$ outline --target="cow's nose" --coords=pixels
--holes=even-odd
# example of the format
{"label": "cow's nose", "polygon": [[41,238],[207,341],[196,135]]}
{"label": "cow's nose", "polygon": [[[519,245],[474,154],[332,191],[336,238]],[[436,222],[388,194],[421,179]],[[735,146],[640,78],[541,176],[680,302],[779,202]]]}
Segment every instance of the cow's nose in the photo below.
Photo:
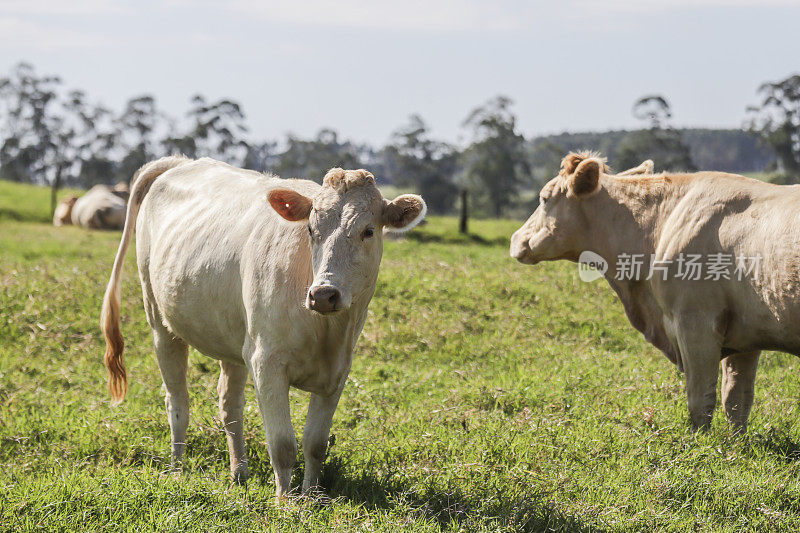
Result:
{"label": "cow's nose", "polygon": [[322,314],[331,313],[341,308],[342,296],[340,291],[334,287],[330,286],[314,286],[309,291],[309,308]]}
{"label": "cow's nose", "polygon": [[518,260],[522,261],[525,256],[530,252],[530,247],[527,239],[522,238],[517,236],[515,233],[512,237],[510,245],[510,256]]}

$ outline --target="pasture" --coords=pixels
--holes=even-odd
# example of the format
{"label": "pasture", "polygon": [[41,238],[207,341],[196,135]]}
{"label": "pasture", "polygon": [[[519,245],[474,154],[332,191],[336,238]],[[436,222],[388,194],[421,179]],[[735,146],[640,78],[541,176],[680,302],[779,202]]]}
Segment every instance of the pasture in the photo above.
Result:
{"label": "pasture", "polygon": [[[574,264],[562,263],[525,267],[508,257],[508,239],[518,221],[474,221],[472,238],[456,234],[456,219],[435,217],[401,241],[386,241],[379,283],[332,430],[336,437],[323,470],[323,483],[330,498],[301,498],[276,506],[272,473],[251,385],[248,389],[246,435],[252,478],[246,488],[230,484],[225,439],[217,414],[217,363],[192,351],[188,378],[193,407],[183,473],[169,471],[169,435],[159,375],[141,301],[134,253],[128,254],[122,292],[122,318],[131,388],[123,405],[111,406],[102,359],[104,341],[98,325],[100,304],[120,234],[50,226],[47,191],[0,182],[0,530],[324,531],[687,531],[800,530],[800,379],[798,358],[768,352],[762,358],[748,436],[733,438],[719,407],[710,433],[693,434],[688,421],[682,375],[629,325],[620,303],[605,282],[581,283]],[[300,436],[308,395],[294,390],[291,395],[294,424]],[[294,486],[302,480],[302,455],[295,470]]]}

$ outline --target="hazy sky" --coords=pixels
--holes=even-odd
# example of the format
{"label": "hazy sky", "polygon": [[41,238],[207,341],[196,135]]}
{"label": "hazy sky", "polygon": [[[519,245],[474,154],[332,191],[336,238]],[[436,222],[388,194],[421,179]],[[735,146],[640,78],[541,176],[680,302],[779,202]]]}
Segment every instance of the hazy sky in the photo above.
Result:
{"label": "hazy sky", "polygon": [[520,127],[526,135],[636,126],[630,110],[634,99],[649,93],[662,93],[672,102],[675,125],[740,127],[747,105],[757,102],[756,88],[764,81],[781,79],[800,70],[800,0],[565,0],[554,2],[511,0],[411,0],[399,1],[359,0],[274,2],[253,0],[205,1],[2,0],[0,7],[0,71],[5,72],[21,59],[34,63],[40,73],[59,73],[68,86],[82,88],[106,105],[119,109],[129,96],[152,92],[166,111],[174,115],[184,113],[191,95],[200,92],[211,98],[229,97],[243,103],[254,138],[277,138],[289,132],[308,137],[325,125],[336,129],[347,138],[381,144],[412,113],[420,113],[438,136],[454,142],[464,135],[460,124],[471,109],[499,93],[513,97]]}

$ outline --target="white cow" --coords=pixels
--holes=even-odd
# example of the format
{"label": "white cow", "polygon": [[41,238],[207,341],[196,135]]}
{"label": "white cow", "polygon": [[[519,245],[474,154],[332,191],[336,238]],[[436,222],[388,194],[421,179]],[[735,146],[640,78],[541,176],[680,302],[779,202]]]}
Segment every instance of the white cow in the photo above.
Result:
{"label": "white cow", "polygon": [[125,223],[127,194],[119,184],[113,189],[107,185],[100,184],[93,187],[80,197],[72,196],[63,199],[56,208],[54,215],[54,226],[60,226],[72,224],[89,229],[100,229],[121,230]]}
{"label": "white cow", "polygon": [[101,322],[108,343],[105,360],[110,376],[109,386],[114,400],[123,400],[128,384],[122,358],[123,340],[120,331],[120,278],[124,257],[136,223],[137,257],[147,319],[154,337],[156,354],[166,390],[166,403],[171,431],[173,462],[182,457],[189,418],[189,400],[186,381],[188,345],[221,362],[218,390],[221,419],[226,429],[232,476],[242,483],[249,477],[243,434],[244,387],[249,373],[253,378],[276,482],[276,499],[287,494],[298,449],[289,411],[289,386],[312,393],[303,439],[305,461],[304,492],[318,485],[332,419],[351,366],[352,352],[361,331],[376,284],[382,253],[382,230],[405,231],[423,219],[427,207],[419,195],[402,195],[390,202],[381,197],[372,174],[364,170],[330,169],[321,186],[311,181],[280,179],[208,159],[192,160],[175,156],[152,162],[140,170],[131,191],[127,220],[104,300]]}

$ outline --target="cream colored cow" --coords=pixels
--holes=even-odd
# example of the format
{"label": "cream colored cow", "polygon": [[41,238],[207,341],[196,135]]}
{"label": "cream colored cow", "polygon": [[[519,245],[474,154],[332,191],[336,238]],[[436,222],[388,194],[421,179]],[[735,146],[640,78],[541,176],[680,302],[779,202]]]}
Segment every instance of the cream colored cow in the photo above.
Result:
{"label": "cream colored cow", "polygon": [[113,399],[122,401],[127,387],[120,322],[120,277],[124,257],[136,224],[138,264],[147,318],[154,337],[156,354],[166,390],[166,403],[171,431],[173,461],[182,457],[189,418],[189,399],[186,379],[188,346],[220,361],[221,371],[218,388],[221,419],[226,428],[232,475],[240,483],[249,477],[243,435],[244,387],[249,373],[253,378],[279,498],[288,493],[297,447],[289,411],[289,386],[312,393],[303,438],[305,462],[304,491],[317,487],[334,413],[350,369],[353,349],[360,334],[375,287],[382,254],[382,229],[404,232],[421,221],[427,208],[419,195],[402,195],[390,202],[382,197],[371,174],[364,170],[330,169],[321,186],[311,181],[279,179],[205,158],[197,161],[169,156],[142,167],[132,187],[128,216],[103,304],[102,325],[108,344],[105,358]]}
{"label": "cream colored cow", "polygon": [[96,185],[80,197],[72,196],[62,199],[55,210],[53,224],[59,226],[73,224],[81,227],[93,229],[115,229],[120,230],[124,227],[126,212],[126,204],[127,192],[121,190],[119,185],[113,189],[106,185]]}
{"label": "cream colored cow", "polygon": [[[690,418],[696,428],[709,426],[715,408],[718,367],[723,362],[722,400],[728,417],[737,430],[744,431],[753,401],[754,383],[760,350],[768,349],[800,354],[800,186],[778,186],[739,176],[717,172],[621,176],[608,174],[604,159],[588,153],[570,154],[563,160],[561,173],[542,188],[539,207],[511,239],[510,255],[527,264],[564,259],[577,262],[583,252],[591,252],[606,262],[605,277],[622,301],[631,324],[685,373]],[[638,276],[631,275],[632,258],[641,257]],[[689,260],[701,268],[689,267]]]}

